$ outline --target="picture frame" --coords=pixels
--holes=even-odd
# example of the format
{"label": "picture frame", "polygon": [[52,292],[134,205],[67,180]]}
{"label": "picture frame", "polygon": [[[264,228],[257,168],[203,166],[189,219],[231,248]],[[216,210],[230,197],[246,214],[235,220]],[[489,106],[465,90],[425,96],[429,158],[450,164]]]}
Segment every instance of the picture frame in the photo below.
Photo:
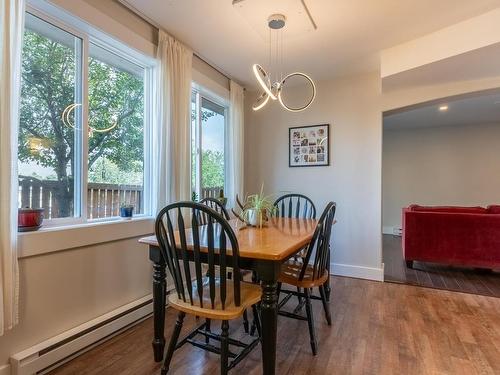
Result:
{"label": "picture frame", "polygon": [[289,167],[305,167],[326,166],[330,166],[330,131],[329,133],[330,124],[322,124],[316,125],[294,127],[289,127]]}

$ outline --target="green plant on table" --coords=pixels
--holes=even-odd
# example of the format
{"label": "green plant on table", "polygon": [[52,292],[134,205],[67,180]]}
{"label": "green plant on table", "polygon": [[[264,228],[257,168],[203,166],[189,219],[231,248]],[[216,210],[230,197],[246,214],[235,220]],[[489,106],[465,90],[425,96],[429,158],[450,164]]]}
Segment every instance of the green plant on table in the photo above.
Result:
{"label": "green plant on table", "polygon": [[242,208],[241,217],[247,224],[262,227],[263,223],[276,213],[276,208],[273,203],[274,203],[273,195],[263,195],[263,189],[264,185],[262,184],[261,188],[260,193],[247,196],[244,203],[241,208]]}

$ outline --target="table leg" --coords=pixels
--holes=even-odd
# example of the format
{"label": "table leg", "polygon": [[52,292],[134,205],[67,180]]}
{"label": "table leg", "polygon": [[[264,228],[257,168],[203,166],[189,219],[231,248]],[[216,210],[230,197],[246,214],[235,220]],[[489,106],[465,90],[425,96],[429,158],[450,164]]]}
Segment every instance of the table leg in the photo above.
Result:
{"label": "table leg", "polygon": [[263,375],[275,375],[276,353],[277,331],[277,314],[278,310],[277,305],[278,300],[277,289],[277,280],[279,273],[280,264],[275,262],[262,263],[258,273],[261,280],[262,292],[261,308],[262,340],[261,345],[262,349],[263,367]]}
{"label": "table leg", "polygon": [[153,263],[153,309],[154,331],[154,338],[152,342],[154,357],[155,362],[161,362],[163,358],[165,343],[164,331],[165,319],[166,291],[166,264],[158,247],[150,247],[150,259]]}

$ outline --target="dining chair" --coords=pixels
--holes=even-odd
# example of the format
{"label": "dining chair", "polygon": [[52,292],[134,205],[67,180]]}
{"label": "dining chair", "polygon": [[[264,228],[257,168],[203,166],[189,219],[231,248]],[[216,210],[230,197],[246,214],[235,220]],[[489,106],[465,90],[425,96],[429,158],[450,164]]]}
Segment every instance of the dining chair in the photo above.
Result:
{"label": "dining chair", "polygon": [[[227,220],[231,219],[228,212],[222,203],[218,199],[211,197],[207,197],[200,200],[199,203],[203,204],[213,209]],[[206,218],[204,213],[201,218],[201,223],[206,224]]]}
{"label": "dining chair", "polygon": [[[203,204],[213,209],[227,220],[229,220],[230,216],[228,212],[222,203],[218,199],[211,197],[207,197],[200,200],[199,203]],[[243,321],[244,329],[245,333],[249,333],[250,328],[246,309],[243,314]],[[200,225],[207,225],[207,213],[200,213]],[[232,270],[228,269],[228,279],[232,278],[233,275]],[[244,270],[240,270],[243,279],[243,277],[250,272]],[[206,322],[208,329],[210,329],[210,319],[207,319]],[[253,335],[255,332],[255,327],[251,334]]]}
{"label": "dining chair", "polygon": [[274,203],[274,207],[276,208],[276,216],[282,217],[310,219],[316,219],[316,209],[314,204],[311,199],[304,195],[295,193],[286,194],[276,199]]}
{"label": "dining chair", "polygon": [[[169,343],[161,373],[163,375],[168,372],[174,351],[186,343],[220,355],[221,374],[227,374],[228,370],[237,365],[258,343],[261,337],[259,316],[256,305],[261,299],[261,291],[259,286],[241,281],[239,262],[239,247],[235,233],[226,219],[214,210],[200,203],[186,201],[171,204],[162,209],[156,218],[155,229],[159,247],[174,281],[175,291],[168,296],[169,306],[178,311],[177,320]],[[259,335],[248,344],[231,338],[228,333],[229,321],[241,317],[247,308],[252,308],[254,321]],[[222,320],[220,335],[213,333],[204,323],[188,334],[185,338],[178,342],[186,313],[212,320]],[[226,273],[228,267],[232,268],[234,277],[229,281]],[[242,348],[238,354],[229,349],[229,345]],[[203,263],[208,264],[208,273],[201,272]],[[206,340],[202,342],[195,339],[196,335],[203,335]],[[206,225],[201,224],[200,219],[203,215],[207,218]],[[210,339],[221,343],[218,346],[211,344]],[[190,224],[190,228],[186,229],[186,222]],[[193,244],[188,248],[188,242]],[[189,266],[192,261],[193,267]]]}
{"label": "dining chair", "polygon": [[[294,193],[290,193],[281,196],[275,200],[274,205],[276,209],[276,216],[281,217],[309,219],[316,219],[316,209],[314,204],[310,198],[302,194]],[[299,293],[298,300],[298,304],[294,312],[296,313],[302,309],[304,305],[304,302],[300,296],[301,291],[299,286],[296,291]],[[295,256],[295,260],[299,261],[305,256],[305,252],[301,251]]]}
{"label": "dining chair", "polygon": [[[281,269],[281,273],[278,280],[278,296],[283,293],[288,295],[278,304],[279,311],[279,315],[301,320],[307,320],[309,331],[311,348],[314,356],[317,354],[317,342],[315,334],[313,313],[311,299],[318,299],[322,301],[326,320],[329,326],[331,323],[331,316],[325,290],[325,282],[328,278],[328,270],[329,246],[336,208],[336,204],[329,201],[319,220],[311,241],[308,246],[306,251],[306,255],[303,261],[290,260],[282,265]],[[292,295],[299,296],[305,298],[306,317],[293,313],[282,310]],[[281,287],[283,283],[303,289],[303,292],[288,290],[282,290]],[[314,287],[319,289],[320,297],[314,296],[311,293]]]}

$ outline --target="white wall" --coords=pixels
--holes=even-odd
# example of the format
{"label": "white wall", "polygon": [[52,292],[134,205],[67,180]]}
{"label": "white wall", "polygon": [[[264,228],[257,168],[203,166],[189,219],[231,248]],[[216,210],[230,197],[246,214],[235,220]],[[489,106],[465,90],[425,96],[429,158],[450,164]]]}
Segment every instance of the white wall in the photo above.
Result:
{"label": "white wall", "polygon": [[[256,94],[246,94],[245,141],[245,187],[247,192],[256,192],[264,181],[266,191],[272,193],[287,191],[299,192],[311,197],[320,211],[329,200],[337,201],[336,224],[333,231],[333,272],[340,274],[377,279],[382,278],[381,261],[381,140],[380,77],[377,73],[338,80],[317,82],[317,97],[311,107],[304,112],[294,113],[283,110],[277,102],[270,102],[262,111],[255,112],[250,109]],[[331,166],[325,167],[288,168],[288,127],[331,123],[330,133]],[[300,95],[304,87],[292,87],[294,94]]]}
{"label": "white wall", "polygon": [[484,125],[450,126],[394,130],[385,130],[383,136],[383,228],[401,227],[401,208],[410,204],[435,205],[458,205],[467,206],[500,203],[500,173],[498,167],[500,163],[500,124],[488,124]]}

